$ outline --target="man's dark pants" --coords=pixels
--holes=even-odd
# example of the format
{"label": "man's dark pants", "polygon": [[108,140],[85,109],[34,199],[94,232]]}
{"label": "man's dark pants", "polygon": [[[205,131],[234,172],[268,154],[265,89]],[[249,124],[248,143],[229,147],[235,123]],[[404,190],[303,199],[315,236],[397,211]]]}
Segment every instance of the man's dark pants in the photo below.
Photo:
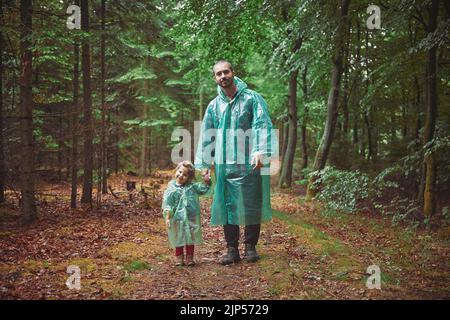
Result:
{"label": "man's dark pants", "polygon": [[[224,225],[224,233],[226,242],[228,247],[233,247],[237,248],[239,240],[239,234],[240,230],[238,225]],[[255,225],[249,225],[245,226],[244,233],[244,243],[251,245],[256,246],[259,239],[260,231],[260,223]]]}

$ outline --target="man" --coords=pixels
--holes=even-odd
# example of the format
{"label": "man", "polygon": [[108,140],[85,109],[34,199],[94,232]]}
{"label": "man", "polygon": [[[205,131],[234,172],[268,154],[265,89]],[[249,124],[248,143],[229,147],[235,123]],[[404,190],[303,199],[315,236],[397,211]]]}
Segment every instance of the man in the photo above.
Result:
{"label": "man", "polygon": [[244,258],[251,263],[259,259],[256,248],[260,233],[260,224],[271,220],[272,214],[270,202],[270,180],[268,167],[269,159],[278,149],[276,138],[272,133],[272,124],[266,102],[257,92],[250,90],[244,82],[235,76],[234,70],[229,62],[223,60],[216,63],[213,68],[213,76],[217,86],[218,96],[209,103],[204,116],[196,154],[195,165],[197,169],[202,169],[204,175],[209,173],[211,165],[211,150],[214,154],[214,170],[216,183],[211,211],[211,225],[222,225],[228,250],[227,254],[222,257],[220,263],[225,265],[241,261],[238,247],[240,230],[238,226],[244,226],[244,237],[245,249]]}

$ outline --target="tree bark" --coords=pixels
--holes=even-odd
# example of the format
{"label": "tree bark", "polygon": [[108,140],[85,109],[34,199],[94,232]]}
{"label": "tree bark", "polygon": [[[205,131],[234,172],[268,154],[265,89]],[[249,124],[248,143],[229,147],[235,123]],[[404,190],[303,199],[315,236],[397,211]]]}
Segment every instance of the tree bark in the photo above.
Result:
{"label": "tree bark", "polygon": [[[437,51],[437,46],[435,45],[428,50],[427,57],[428,80],[427,87],[428,92],[427,99],[427,111],[424,134],[424,144],[428,144],[433,140],[435,129],[437,114],[437,83],[436,85],[437,61],[436,53]],[[430,152],[425,158],[426,168],[426,173],[424,197],[424,215],[429,218],[435,213],[436,207],[436,164],[434,152]],[[430,34],[436,30],[439,4],[439,0],[432,0],[429,10],[429,23],[427,33]]]}
{"label": "tree bark", "polygon": [[293,163],[296,149],[297,137],[297,105],[296,101],[297,95],[297,84],[298,70],[296,70],[291,73],[290,77],[289,86],[289,126],[287,139],[287,146],[279,182],[279,186],[282,187],[282,186],[289,187],[291,186],[292,179]]}
{"label": "tree bark", "polygon": [[[307,67],[306,64],[302,76],[302,88],[303,92],[304,112],[301,128],[301,152],[302,160],[300,170],[307,168],[308,164],[307,136],[306,130],[308,119],[308,114],[309,112],[307,104],[308,102],[308,97],[307,74]],[[303,173],[302,176],[303,179]]]}
{"label": "tree bark", "polygon": [[[289,79],[289,93],[288,114],[289,124],[287,146],[286,152],[283,160],[279,182],[279,187],[285,186],[290,188],[292,180],[293,167],[297,142],[297,125],[298,121],[297,112],[297,80],[299,71],[297,67],[296,69],[292,70]],[[300,34],[296,39],[292,49],[292,54],[294,54],[301,49],[303,42],[303,38]],[[284,19],[287,20],[287,11],[284,14]]]}
{"label": "tree bark", "polygon": [[[148,156],[148,131],[149,131],[147,126],[142,127],[142,138],[140,162],[140,168],[139,173],[140,177],[144,178],[147,174]],[[144,111],[143,118],[145,120],[147,120],[148,116],[148,107],[146,103],[147,102],[144,102],[143,107]],[[143,92],[147,97],[148,91],[148,81],[144,79],[144,88]]]}
{"label": "tree bark", "polygon": [[106,133],[108,129],[109,125],[106,120],[106,116],[105,89],[105,80],[106,76],[105,63],[105,48],[106,44],[105,27],[105,22],[106,0],[101,0],[101,24],[102,28],[101,43],[101,95],[102,117],[101,144],[101,158],[102,194],[107,194],[107,178],[108,160],[107,147],[108,143]]}
{"label": "tree bark", "polygon": [[[78,167],[77,163],[78,141],[78,133],[79,123],[78,119],[79,107],[79,45],[75,41],[74,46],[74,54],[73,77],[73,100],[70,120],[71,128],[72,139],[71,160],[71,208],[76,208],[77,190],[77,177]],[[79,5],[79,0],[74,3]]]}
{"label": "tree bark", "polygon": [[[288,139],[289,126],[289,122],[283,122],[282,127],[282,144],[280,158],[280,163],[283,164],[286,155]],[[282,167],[281,165],[280,168],[280,174],[281,176]]]}
{"label": "tree bark", "polygon": [[[3,64],[3,33],[0,28],[0,203],[5,203],[5,182],[6,176],[5,167],[3,137],[3,78],[4,71]],[[0,19],[4,20],[3,19],[3,0],[0,0]]]}
{"label": "tree bark", "polygon": [[22,206],[23,221],[26,225],[32,223],[37,217],[35,201],[34,155],[33,136],[33,126],[32,111],[33,107],[32,90],[32,54],[31,49],[32,23],[32,0],[21,0],[20,5],[21,30],[20,49],[21,71],[19,79],[20,89],[20,105],[21,131],[21,138],[22,160],[21,166],[22,170],[21,180]]}
{"label": "tree bark", "polygon": [[[84,170],[83,181],[83,187],[81,201],[83,203],[88,203],[92,204],[92,189],[93,167],[93,147],[92,143],[93,137],[92,108],[91,83],[91,73],[90,50],[89,40],[84,39],[82,45],[82,62],[83,84],[83,115],[84,157],[83,166]],[[81,29],[86,32],[89,32],[89,0],[81,0]]]}
{"label": "tree bark", "polygon": [[[325,166],[333,139],[337,117],[337,113],[339,92],[343,68],[342,58],[345,41],[348,19],[348,9],[350,0],[341,0],[341,7],[339,27],[336,35],[335,46],[333,58],[333,67],[330,92],[329,92],[327,104],[327,117],[325,125],[325,129],[319,146],[316,153],[314,165],[314,171],[322,170]],[[315,196],[315,191],[312,187],[315,181],[315,177],[313,175],[310,179],[308,186],[307,197],[310,199]]]}

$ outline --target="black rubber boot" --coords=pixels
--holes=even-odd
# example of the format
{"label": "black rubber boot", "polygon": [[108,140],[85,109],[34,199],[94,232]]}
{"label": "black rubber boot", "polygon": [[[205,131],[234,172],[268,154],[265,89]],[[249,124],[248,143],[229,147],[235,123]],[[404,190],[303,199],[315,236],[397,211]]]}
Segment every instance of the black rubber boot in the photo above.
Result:
{"label": "black rubber boot", "polygon": [[244,259],[248,262],[255,262],[260,259],[259,255],[257,253],[255,246],[253,245],[246,244],[245,247]]}
{"label": "black rubber boot", "polygon": [[223,265],[228,265],[230,264],[239,262],[241,259],[240,257],[238,248],[232,247],[228,247],[228,253],[225,255],[220,259],[220,263]]}

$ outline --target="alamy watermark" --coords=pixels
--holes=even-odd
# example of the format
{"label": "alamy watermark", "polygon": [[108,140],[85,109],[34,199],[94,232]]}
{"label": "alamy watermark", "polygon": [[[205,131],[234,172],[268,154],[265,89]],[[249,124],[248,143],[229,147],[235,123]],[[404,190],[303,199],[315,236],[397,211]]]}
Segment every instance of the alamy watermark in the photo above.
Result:
{"label": "alamy watermark", "polygon": [[69,267],[68,265],[66,272],[70,275],[67,279],[65,284],[69,289],[73,289],[80,290],[81,288],[81,274],[80,267],[76,265],[70,265]]}
{"label": "alamy watermark", "polygon": [[381,290],[381,271],[379,266],[375,265],[372,265],[367,268],[367,274],[370,274],[366,282],[366,287],[369,289],[376,289]]}
{"label": "alamy watermark", "polygon": [[67,28],[71,30],[76,29],[81,29],[81,10],[79,6],[77,5],[71,5],[67,8],[66,13],[71,15],[67,18],[66,26],[67,24]]}
{"label": "alamy watermark", "polygon": [[375,5],[369,5],[366,11],[369,14],[371,14],[367,20],[366,21],[366,25],[369,30],[377,29],[381,29],[381,10],[379,6]]}

